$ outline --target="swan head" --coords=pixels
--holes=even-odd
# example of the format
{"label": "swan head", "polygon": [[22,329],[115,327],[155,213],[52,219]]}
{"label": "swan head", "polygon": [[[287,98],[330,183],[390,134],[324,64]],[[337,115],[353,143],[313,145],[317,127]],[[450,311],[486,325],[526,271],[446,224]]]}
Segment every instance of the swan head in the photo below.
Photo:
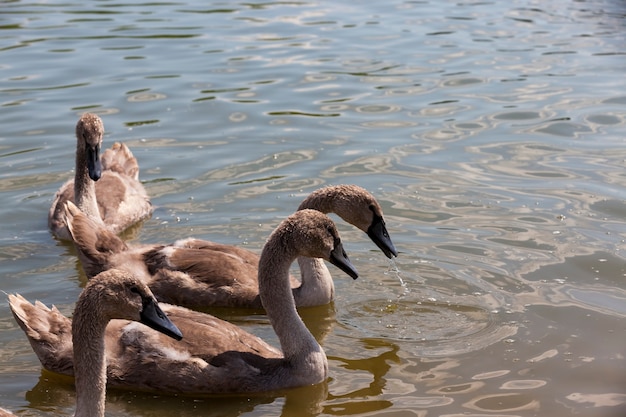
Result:
{"label": "swan head", "polygon": [[345,221],[365,232],[368,236],[389,259],[398,254],[386,228],[382,208],[374,196],[364,188],[353,184],[343,184],[323,187],[313,192],[300,204],[299,209],[315,209],[325,213],[335,213]]}
{"label": "swan head", "polygon": [[91,113],[86,113],[81,116],[76,126],[76,136],[79,143],[78,149],[82,152],[85,152],[84,158],[86,160],[89,176],[93,181],[98,181],[102,174],[102,167],[100,157],[100,152],[104,131],[103,123],[100,117]]}
{"label": "swan head", "polygon": [[89,311],[96,312],[99,317],[109,320],[116,319],[124,319],[138,321],[160,332],[177,340],[182,340],[182,333],[170,320],[160,307],[154,296],[146,284],[129,272],[114,269],[110,269],[99,274],[90,280],[79,298],[78,303],[85,304],[85,308],[77,309],[77,311]]}
{"label": "swan head", "polygon": [[279,234],[283,236],[283,244],[287,247],[293,247],[299,256],[304,256],[314,258],[323,258],[339,268],[354,279],[358,278],[358,272],[351,263],[344,249],[338,232],[334,223],[328,216],[321,212],[313,209],[303,209],[296,212],[283,221],[282,225],[277,228]]}

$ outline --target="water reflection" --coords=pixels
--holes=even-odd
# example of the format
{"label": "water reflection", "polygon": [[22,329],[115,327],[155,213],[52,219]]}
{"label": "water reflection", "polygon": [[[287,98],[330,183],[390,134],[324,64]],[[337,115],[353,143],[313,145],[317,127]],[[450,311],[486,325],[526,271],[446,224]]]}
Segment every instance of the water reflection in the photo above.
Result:
{"label": "water reflection", "polygon": [[[107,415],[131,415],[158,416],[165,415],[188,416],[238,416],[254,411],[264,414],[264,406],[268,405],[282,409],[280,416],[318,416],[322,410],[322,403],[327,399],[328,385],[324,383],[308,387],[298,388],[275,394],[263,394],[252,396],[187,397],[183,396],[164,396],[111,389],[107,389]],[[75,406],[75,394],[72,379],[43,371],[36,386],[26,392],[25,397],[32,409],[52,412],[56,415],[71,415]]]}
{"label": "water reflection", "polygon": [[539,411],[539,402],[529,395],[521,394],[493,394],[491,395],[481,396],[463,404],[464,407],[475,410],[486,412],[503,412],[530,411]]}
{"label": "water reflection", "polygon": [[70,413],[63,410],[73,409],[75,405],[75,392],[73,386],[73,379],[42,370],[37,384],[27,391],[24,397],[28,403],[28,407],[37,410],[43,410],[61,415]]}
{"label": "water reflection", "polygon": [[[350,359],[342,357],[329,355],[329,360],[339,362],[341,369],[349,371],[350,377],[346,379],[348,383],[343,383],[342,375],[335,375],[331,384],[332,390],[324,407],[324,412],[333,415],[352,415],[367,411],[378,411],[392,406],[392,401],[377,399],[367,399],[371,397],[377,397],[387,390],[387,375],[394,364],[401,363],[398,354],[399,346],[383,339],[365,338],[359,341],[361,353],[375,352],[375,355],[357,359]],[[366,380],[370,381],[365,387]]]}
{"label": "water reflection", "polygon": [[[623,259],[606,252],[598,252],[584,256],[566,257],[563,262],[546,265],[524,275],[524,279],[538,283],[534,286],[535,291],[523,294],[520,301],[528,305],[534,305],[547,304],[555,306],[575,306],[605,314],[626,317],[626,290],[614,286],[614,281],[623,275],[624,271]],[[587,275],[587,271],[591,271],[596,276],[589,282],[579,278]]]}
{"label": "water reflection", "polygon": [[[203,397],[163,396],[111,389],[107,391],[107,410],[111,413],[135,414],[140,411],[142,415],[161,415],[171,412],[181,416],[201,415],[240,415],[252,411],[263,412],[263,406],[283,401],[281,416],[314,416],[324,412],[333,415],[357,414],[363,411],[374,411],[390,407],[393,402],[382,400],[359,400],[365,398],[382,394],[387,388],[387,375],[393,365],[401,361],[398,355],[399,346],[380,339],[364,339],[363,351],[378,352],[375,356],[355,360],[329,355],[329,361],[341,363],[340,368],[348,370],[351,375],[357,370],[372,376],[368,387],[341,394],[329,394],[329,383],[287,390],[283,392],[261,394],[250,396],[207,396]],[[28,391],[25,396],[30,408],[51,411],[61,414],[73,409],[74,401],[73,379],[42,370],[38,383]],[[334,323],[334,309],[332,305],[302,309],[301,314],[307,326],[322,344]],[[232,310],[230,314],[222,308],[222,317],[244,325],[257,324],[268,324],[252,316],[241,316],[239,310]],[[333,376],[330,381],[334,391],[341,390],[341,386]],[[351,385],[356,381],[349,377]]]}

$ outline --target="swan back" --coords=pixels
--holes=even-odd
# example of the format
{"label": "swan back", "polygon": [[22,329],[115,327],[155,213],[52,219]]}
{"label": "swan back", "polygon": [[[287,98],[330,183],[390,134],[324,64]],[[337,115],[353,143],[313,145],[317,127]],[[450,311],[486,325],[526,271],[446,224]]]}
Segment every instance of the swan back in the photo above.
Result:
{"label": "swan back", "polygon": [[96,183],[96,194],[99,211],[108,229],[116,233],[120,232],[132,225],[150,216],[152,212],[152,206],[148,195],[143,185],[139,180],[139,166],[137,160],[126,145],[117,141],[101,155],[103,174],[101,180]]}

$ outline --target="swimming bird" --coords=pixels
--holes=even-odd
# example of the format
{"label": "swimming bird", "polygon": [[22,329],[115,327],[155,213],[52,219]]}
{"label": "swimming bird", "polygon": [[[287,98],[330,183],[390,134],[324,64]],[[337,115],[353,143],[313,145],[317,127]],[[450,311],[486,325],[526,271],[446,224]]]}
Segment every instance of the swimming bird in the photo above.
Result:
{"label": "swimming bird", "polygon": [[[163,310],[185,337],[180,341],[175,341],[145,327],[122,320],[113,320],[106,329],[107,353],[107,383],[113,387],[167,393],[207,394],[212,393],[255,393],[320,383],[328,377],[328,362],[324,350],[309,331],[298,314],[289,282],[289,267],[298,256],[323,258],[354,278],[358,275],[345,253],[337,230],[332,220],[322,213],[314,210],[301,210],[288,217],[272,232],[262,250],[259,263],[259,288],[263,305],[280,342],[281,349],[276,348],[239,327],[208,314],[173,305],[161,304]],[[40,360],[48,370],[71,375],[72,354],[63,335],[69,329],[70,319],[50,325],[44,318],[28,325],[36,326],[38,332],[47,333],[50,354]]]}
{"label": "swimming bird", "polygon": [[[184,239],[171,244],[128,245],[115,235],[98,226],[73,206],[67,205],[67,222],[83,268],[89,278],[108,268],[128,269],[147,283],[159,301],[194,308],[212,306],[262,308],[257,279],[259,256],[255,253],[240,247],[196,239]],[[372,195],[363,188],[353,185],[341,185],[322,188],[309,195],[301,204],[299,209],[311,208],[326,213],[332,212],[364,231],[388,257],[396,256],[397,252],[388,234],[380,205]],[[303,307],[327,304],[334,299],[335,288],[332,277],[323,260],[298,257],[301,274],[301,280],[291,277],[296,306]]]}
{"label": "swimming bird", "polygon": [[[69,319],[61,314],[55,307],[49,308],[39,302],[32,304],[20,295],[9,295],[9,304],[16,321],[26,334],[33,349],[44,366],[54,362],[58,368],[61,363],[67,374],[75,375],[76,397],[76,417],[104,417],[106,376],[105,345],[108,350],[120,342],[116,339],[111,341],[111,335],[106,331],[108,323],[114,319],[124,319],[142,323],[176,340],[180,340],[182,336],[180,332],[160,308],[151,292],[145,284],[127,272],[116,270],[110,270],[102,273],[90,280],[79,296],[71,323]],[[115,337],[124,337],[132,334],[136,327],[149,329],[145,326],[128,322]],[[137,361],[145,360],[146,356],[136,355],[132,360]]]}
{"label": "swimming bird", "polygon": [[65,223],[64,208],[66,201],[72,201],[85,213],[101,223],[109,230],[116,234],[151,215],[152,207],[147,192],[138,178],[139,172],[138,162],[126,145],[116,142],[99,157],[104,131],[104,126],[100,116],[86,112],[79,119],[76,126],[76,140],[75,177],[62,185],[55,195],[48,217],[49,228],[56,237],[67,240],[71,239]]}

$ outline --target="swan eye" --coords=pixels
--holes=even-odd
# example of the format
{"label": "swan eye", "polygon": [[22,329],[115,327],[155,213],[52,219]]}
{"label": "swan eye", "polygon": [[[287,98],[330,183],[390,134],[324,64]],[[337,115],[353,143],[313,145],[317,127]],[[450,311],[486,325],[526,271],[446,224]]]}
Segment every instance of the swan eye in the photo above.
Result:
{"label": "swan eye", "polygon": [[140,294],[140,292],[137,286],[132,286],[130,289],[131,292],[138,294]]}

